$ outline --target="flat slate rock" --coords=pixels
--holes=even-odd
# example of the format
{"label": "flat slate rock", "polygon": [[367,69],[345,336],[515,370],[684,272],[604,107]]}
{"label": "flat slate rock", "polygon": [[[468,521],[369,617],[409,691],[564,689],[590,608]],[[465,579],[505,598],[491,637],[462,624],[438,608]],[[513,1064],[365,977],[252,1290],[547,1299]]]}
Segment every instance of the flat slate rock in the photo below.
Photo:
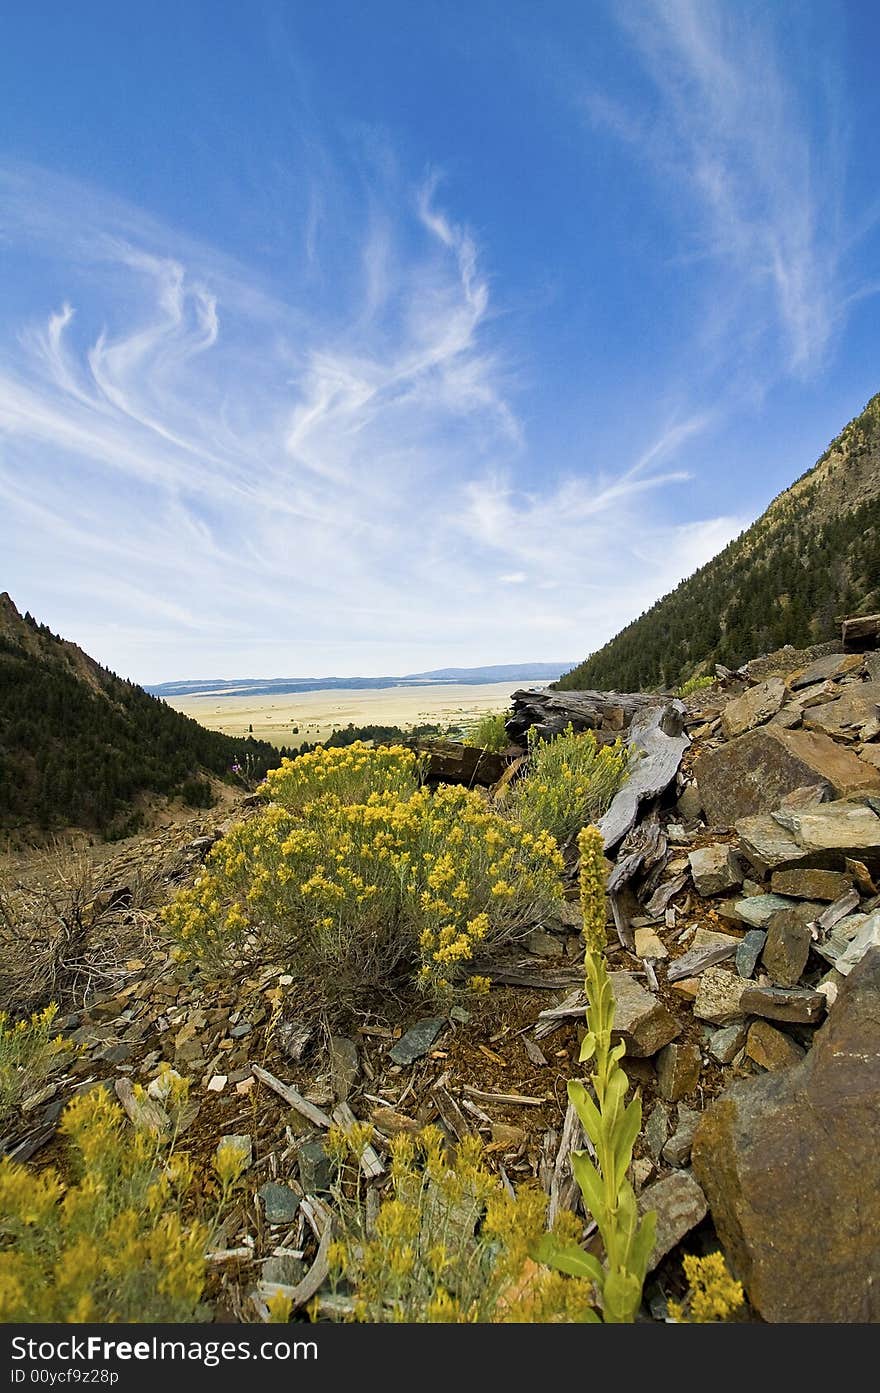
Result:
{"label": "flat slate rock", "polygon": [[806,988],[771,986],[760,986],[745,982],[741,1000],[742,1013],[782,1022],[812,1024],[820,1020],[827,1006],[827,1000],[824,994]]}
{"label": "flat slate rock", "polygon": [[421,1019],[406,1031],[388,1052],[389,1058],[396,1064],[405,1066],[413,1063],[427,1054],[447,1023],[446,1017],[429,1017]]}
{"label": "flat slate rock", "polygon": [[638,1205],[641,1215],[654,1210],[656,1217],[656,1234],[655,1245],[649,1261],[648,1270],[653,1271],[666,1255],[694,1228],[705,1218],[708,1207],[705,1193],[692,1174],[685,1170],[677,1170],[646,1187],[638,1197]]}

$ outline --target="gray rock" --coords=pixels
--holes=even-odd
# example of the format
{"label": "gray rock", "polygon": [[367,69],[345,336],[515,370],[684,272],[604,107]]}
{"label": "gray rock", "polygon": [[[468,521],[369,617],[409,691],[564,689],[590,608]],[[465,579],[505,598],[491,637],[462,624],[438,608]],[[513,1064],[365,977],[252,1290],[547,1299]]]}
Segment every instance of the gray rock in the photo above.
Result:
{"label": "gray rock", "polygon": [[289,1186],[270,1181],[262,1185],[257,1192],[263,1203],[264,1216],[269,1224],[282,1224],[292,1222],[296,1215],[301,1200]]}
{"label": "gray rock", "polygon": [[852,888],[852,877],[841,872],[811,868],[797,868],[790,870],[774,872],[771,881],[771,889],[776,894],[814,901],[833,902]]}
{"label": "gray rock", "polygon": [[337,1101],[347,1102],[352,1087],[358,1076],[360,1067],[357,1047],[354,1041],[347,1037],[332,1035],[330,1039],[330,1063],[332,1084]]}
{"label": "gray rock", "polygon": [[790,908],[791,902],[780,895],[768,894],[761,894],[747,897],[736,902],[736,913],[740,921],[748,924],[757,929],[766,929],[773,914],[781,910]]}
{"label": "gray rock", "polygon": [[735,959],[735,964],[738,975],[745,980],[752,977],[766,940],[766,933],[758,929],[752,929],[747,932],[737,947]]}
{"label": "gray rock", "polygon": [[782,987],[793,987],[798,983],[807,963],[811,942],[811,932],[801,917],[795,910],[787,909],[776,912],[770,919],[762,960],[764,966],[772,981]]}
{"label": "gray rock", "polygon": [[708,1047],[710,1056],[718,1063],[723,1065],[730,1064],[745,1044],[747,1036],[747,1024],[744,1019],[713,1032],[710,1038]]}
{"label": "gray rock", "polygon": [[627,1054],[637,1057],[650,1057],[681,1034],[681,1026],[664,1004],[641,986],[630,973],[621,971],[609,973],[615,1004],[613,1039],[624,1041]]}
{"label": "gray rock", "polygon": [[742,1013],[782,1022],[814,1024],[823,1016],[826,1006],[826,999],[824,995],[805,988],[789,988],[773,986],[760,986],[750,983],[743,983],[744,990],[741,999]]}
{"label": "gray rock", "polygon": [[429,1017],[420,1019],[403,1035],[388,1052],[390,1060],[399,1065],[409,1065],[428,1053],[446,1024],[446,1017]]}
{"label": "gray rock", "polygon": [[859,669],[864,661],[864,655],[838,652],[826,655],[817,659],[806,667],[790,675],[787,682],[793,692],[812,684],[840,678]]}
{"label": "gray rock", "polygon": [[742,1003],[743,995],[748,985],[739,976],[718,967],[711,967],[701,976],[699,992],[694,1004],[694,1017],[719,1025],[728,1025],[747,1012]]}
{"label": "gray rock", "polygon": [[667,982],[673,982],[698,975],[708,968],[734,956],[740,941],[736,937],[719,932],[698,928],[694,936],[692,945],[687,952],[670,964],[667,974]]}
{"label": "gray rock", "polygon": [[690,1159],[694,1137],[701,1114],[695,1110],[679,1107],[676,1129],[663,1148],[662,1157],[668,1164],[678,1168],[685,1166]]}
{"label": "gray rock", "polygon": [[654,1270],[666,1255],[694,1228],[705,1218],[708,1208],[705,1194],[690,1171],[678,1170],[646,1187],[637,1198],[641,1215],[653,1210],[656,1215],[656,1241],[649,1263],[649,1271]]}
{"label": "gray rock", "polygon": [[872,948],[846,980],[824,1026],[816,1033],[811,1049],[799,1064],[732,1085],[705,1113],[696,1133],[693,1151],[694,1170],[708,1197],[713,1219],[732,1269],[745,1285],[751,1304],[765,1321],[803,1324],[880,1322],[880,1187],[875,1183],[880,1142],[880,950]]}
{"label": "gray rock", "polygon": [[813,731],[785,729],[778,725],[766,725],[715,749],[707,749],[701,757],[699,766],[700,788],[707,819],[712,826],[730,826],[750,817],[776,810],[787,794],[806,785],[827,784],[835,797],[840,799],[863,792],[880,791],[880,772],[870,768],[853,753],[827,736]]}
{"label": "gray rock", "polygon": [[659,1053],[656,1064],[659,1092],[666,1101],[675,1102],[695,1090],[699,1081],[701,1062],[700,1052],[695,1044],[688,1042],[672,1042]]}
{"label": "gray rock", "polygon": [[729,702],[721,716],[721,730],[726,739],[731,740],[764,723],[780,709],[786,697],[786,684],[780,677],[772,677],[751,688]]}
{"label": "gray rock", "polygon": [[790,1036],[774,1027],[764,1020],[755,1020],[749,1030],[746,1050],[747,1056],[760,1066],[768,1070],[784,1068],[797,1063],[803,1058],[804,1050]]}
{"label": "gray rock", "polygon": [[290,1286],[296,1286],[303,1278],[306,1270],[305,1263],[289,1254],[272,1256],[264,1262],[262,1269],[262,1281],[269,1283],[277,1283]]}
{"label": "gray rock", "polygon": [[658,1162],[669,1135],[669,1115],[668,1110],[663,1103],[658,1101],[652,1110],[645,1125],[643,1135],[645,1147],[654,1162]]}
{"label": "gray rock", "polygon": [[722,843],[716,843],[690,851],[689,859],[694,886],[699,894],[704,897],[720,894],[732,889],[742,883],[743,875],[739,861],[731,847]]}
{"label": "gray rock", "polygon": [[847,977],[871,948],[880,947],[880,910],[871,913],[856,931],[845,949],[837,958],[834,965],[839,973]]}
{"label": "gray rock", "polygon": [[332,1179],[331,1162],[322,1144],[318,1141],[310,1141],[300,1145],[297,1152],[297,1160],[300,1186],[306,1194],[316,1194],[329,1191]]}

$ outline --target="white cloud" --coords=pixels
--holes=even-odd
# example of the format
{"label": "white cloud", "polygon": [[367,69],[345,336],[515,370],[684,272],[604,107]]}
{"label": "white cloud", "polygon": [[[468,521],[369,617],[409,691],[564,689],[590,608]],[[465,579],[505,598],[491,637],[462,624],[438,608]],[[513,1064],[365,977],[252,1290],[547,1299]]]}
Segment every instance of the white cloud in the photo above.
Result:
{"label": "white cloud", "polygon": [[680,220],[685,254],[711,258],[721,272],[704,307],[706,335],[725,340],[729,361],[730,337],[771,331],[777,336],[788,371],[799,377],[815,373],[822,365],[841,326],[854,288],[847,282],[846,257],[850,249],[840,208],[845,185],[845,155],[834,87],[824,66],[825,56],[810,48],[810,69],[800,68],[786,25],[799,22],[797,9],[723,3],[719,0],[648,0],[638,4],[616,5],[613,10],[654,88],[655,98],[643,112],[594,87],[581,96],[592,123],[607,128],[628,145],[657,176]]}
{"label": "white cloud", "polygon": [[[41,306],[0,343],[0,489],[6,524],[4,581],[17,601],[124,673],[146,682],[176,677],[415,671],[445,663],[581,658],[739,529],[733,518],[676,527],[657,505],[689,476],[679,460],[712,422],[707,412],[672,416],[643,451],[616,468],[595,469],[585,458],[563,479],[534,470],[512,358],[510,321],[495,315],[479,241],[442,208],[436,177],[418,189],[390,188],[364,212],[356,278],[333,286],[329,303],[297,286],[274,292],[255,272],[97,193],[40,172],[0,169],[5,237],[34,280],[30,298]],[[303,275],[316,274],[318,240],[335,221],[327,200],[311,197]],[[38,254],[64,293],[50,300],[30,260]]]}

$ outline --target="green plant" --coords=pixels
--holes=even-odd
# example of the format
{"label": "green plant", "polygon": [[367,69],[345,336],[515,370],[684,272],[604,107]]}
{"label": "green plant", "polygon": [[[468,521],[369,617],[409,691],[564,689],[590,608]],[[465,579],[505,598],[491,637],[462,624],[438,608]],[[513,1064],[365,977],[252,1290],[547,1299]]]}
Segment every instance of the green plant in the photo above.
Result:
{"label": "green plant", "polygon": [[678,688],[676,695],[680,698],[685,698],[699,691],[704,690],[714,685],[715,680],[712,676],[706,675],[700,675],[691,678]]}
{"label": "green plant", "polygon": [[496,713],[486,713],[467,729],[463,742],[466,746],[481,748],[487,751],[497,753],[506,749],[511,742],[506,730],[507,711]]}
{"label": "green plant", "polygon": [[211,808],[214,804],[215,800],[210,780],[194,777],[184,781],[180,790],[182,799],[190,808]]}
{"label": "green plant", "polygon": [[181,891],[164,914],[177,940],[179,955],[222,968],[247,955],[270,956],[329,992],[346,993],[386,986],[394,970],[416,971],[420,987],[441,993],[470,974],[477,960],[495,945],[522,932],[561,898],[561,857],[552,836],[544,830],[535,834],[496,813],[481,794],[458,787],[413,789],[417,765],[408,750],[320,750],[283,768],[268,781],[275,801],[258,816],[233,828],[211,851],[205,870],[192,888]]}
{"label": "green plant", "polygon": [[372,795],[394,794],[403,799],[416,792],[420,781],[420,761],[416,753],[400,745],[372,747],[362,740],[343,747],[319,747],[294,759],[284,758],[279,768],[269,771],[263,787],[268,797],[291,813],[302,813],[317,803],[334,805],[367,803]]}
{"label": "green plant", "polygon": [[[589,1318],[591,1289],[587,1284],[537,1266],[528,1255],[544,1226],[547,1196],[535,1190],[520,1190],[515,1197],[505,1192],[487,1166],[483,1144],[478,1137],[465,1137],[453,1154],[447,1152],[439,1130],[429,1127],[416,1136],[403,1132],[392,1141],[392,1189],[372,1221],[368,1220],[355,1167],[345,1195],[340,1188],[337,1196],[343,1221],[341,1233],[329,1250],[331,1289],[352,1291],[348,1318],[353,1321],[439,1323],[581,1321]],[[330,1144],[340,1165],[350,1150],[357,1155],[372,1131],[362,1125],[348,1132],[331,1134]],[[581,1228],[570,1214],[562,1222],[566,1232]]]}
{"label": "green plant", "polygon": [[512,788],[507,805],[511,816],[533,831],[548,830],[561,846],[584,825],[597,819],[605,812],[615,794],[626,780],[629,771],[631,756],[629,749],[620,741],[601,747],[592,733],[575,734],[570,724],[561,734],[552,739],[533,743],[530,749],[528,773]]}
{"label": "green plant", "polygon": [[675,1323],[708,1323],[725,1322],[737,1318],[744,1309],[745,1297],[742,1284],[733,1278],[720,1251],[703,1256],[685,1255],[683,1265],[690,1290],[682,1303],[669,1302],[669,1315]]}
{"label": "green plant", "polygon": [[54,1004],[12,1025],[6,1012],[0,1011],[0,1128],[29,1096],[39,1090],[53,1072],[71,1054],[71,1047],[57,1034],[53,1034],[53,1024],[58,1011]]}
{"label": "green plant", "polygon": [[67,1185],[53,1168],[37,1174],[4,1158],[0,1169],[0,1322],[186,1321],[195,1319],[206,1278],[205,1254],[211,1235],[211,1226],[184,1213],[194,1189],[194,1174],[187,1157],[172,1154],[167,1145],[143,1131],[133,1131],[125,1116],[103,1087],[82,1094],[70,1103],[62,1116],[61,1129],[69,1145],[72,1179]]}
{"label": "green plant", "polygon": [[634,1144],[641,1126],[641,1103],[638,1095],[626,1103],[629,1081],[619,1062],[626,1050],[623,1044],[612,1045],[614,998],[605,960],[605,881],[603,842],[596,828],[587,826],[579,835],[581,903],[584,921],[587,1031],[580,1052],[581,1063],[593,1062],[590,1078],[592,1093],[581,1079],[569,1081],[568,1094],[593,1148],[595,1163],[585,1151],[574,1152],[570,1162],[588,1211],[595,1219],[604,1248],[604,1261],[583,1250],[575,1241],[562,1242],[555,1234],[545,1235],[534,1248],[536,1257],[562,1271],[595,1282],[605,1323],[633,1322],[640,1304],[644,1280],[655,1239],[655,1214],[649,1213],[640,1219],[635,1194],[628,1176]]}

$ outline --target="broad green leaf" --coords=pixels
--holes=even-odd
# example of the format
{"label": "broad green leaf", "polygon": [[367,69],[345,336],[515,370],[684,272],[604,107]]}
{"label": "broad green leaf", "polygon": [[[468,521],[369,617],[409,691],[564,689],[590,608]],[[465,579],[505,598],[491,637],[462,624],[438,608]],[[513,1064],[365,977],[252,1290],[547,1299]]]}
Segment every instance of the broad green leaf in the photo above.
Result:
{"label": "broad green leaf", "polygon": [[655,1211],[649,1211],[643,1217],[633,1238],[630,1248],[630,1263],[632,1270],[644,1278],[656,1240],[656,1215]]}
{"label": "broad green leaf", "polygon": [[605,1212],[604,1190],[601,1177],[586,1152],[572,1152],[571,1161],[572,1171],[582,1193],[587,1210],[599,1223],[604,1222]]}
{"label": "broad green leaf", "polygon": [[642,1284],[632,1273],[619,1271],[606,1274],[603,1290],[603,1310],[606,1323],[631,1323],[635,1318],[641,1299]]}
{"label": "broad green leaf", "polygon": [[641,1100],[635,1099],[628,1105],[619,1119],[613,1140],[616,1177],[623,1178],[631,1162],[633,1147],[639,1133],[641,1121]]}
{"label": "broad green leaf", "polygon": [[584,1063],[588,1062],[593,1056],[595,1052],[597,1043],[595,1034],[590,1030],[583,1038],[580,1049],[579,1062]]}
{"label": "broad green leaf", "polygon": [[596,1282],[601,1289],[605,1274],[601,1264],[595,1256],[586,1252],[573,1240],[563,1240],[551,1233],[546,1233],[531,1247],[531,1255],[533,1259],[568,1275]]}
{"label": "broad green leaf", "polygon": [[587,1134],[595,1145],[598,1137],[602,1134],[603,1126],[602,1118],[595,1103],[583,1085],[574,1093],[569,1083],[569,1097]]}

